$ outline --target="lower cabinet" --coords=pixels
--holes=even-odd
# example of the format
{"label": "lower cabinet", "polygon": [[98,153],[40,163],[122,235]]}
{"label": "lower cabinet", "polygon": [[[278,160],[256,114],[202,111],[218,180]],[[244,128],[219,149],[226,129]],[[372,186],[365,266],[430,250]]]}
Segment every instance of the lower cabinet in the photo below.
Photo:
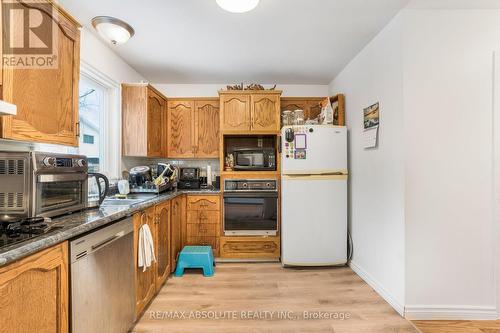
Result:
{"label": "lower cabinet", "polygon": [[188,195],[187,200],[187,209],[186,224],[185,228],[186,232],[186,245],[201,246],[199,245],[211,246],[216,257],[219,257],[219,243],[221,219],[220,206],[220,195]]}
{"label": "lower cabinet", "polygon": [[143,267],[138,267],[138,252],[139,230],[145,224],[147,223],[155,239],[155,220],[156,222],[155,213],[155,207],[151,207],[142,212],[135,214],[133,219],[134,223],[134,256],[136,275],[136,318],[138,319],[145,308],[154,296],[156,292],[156,265],[154,262],[152,266],[144,270]]}
{"label": "lower cabinet", "polygon": [[171,250],[171,271],[173,272],[176,267],[178,254],[182,250],[183,242],[183,238],[182,227],[186,218],[186,198],[184,194],[172,200],[171,213],[171,236],[170,240]]}
{"label": "lower cabinet", "polygon": [[[174,256],[176,257],[182,246],[181,241],[182,237],[181,233],[182,217],[185,211],[185,197],[181,196],[169,201],[165,201],[143,211],[135,214],[133,218],[134,224],[134,254],[136,277],[136,318],[139,318],[146,307],[163,285],[175,266]],[[151,231],[154,241],[155,254],[156,262],[146,269],[138,266],[139,231],[144,224],[148,225]]]}
{"label": "lower cabinet", "polygon": [[171,202],[169,201],[156,205],[155,210],[156,215],[155,220],[155,241],[156,261],[157,259],[156,267],[155,284],[156,292],[158,292],[167,279],[168,276],[171,272],[171,242],[170,238],[171,234],[170,232],[171,228]]}
{"label": "lower cabinet", "polygon": [[221,237],[220,242],[220,256],[223,258],[248,259],[278,259],[280,256],[280,236],[271,236],[269,237]]}
{"label": "lower cabinet", "polygon": [[39,333],[68,332],[68,305],[69,301],[68,290],[68,243],[64,242],[4,267],[0,268],[0,317],[2,321],[0,331],[12,333],[20,332],[35,332]]}

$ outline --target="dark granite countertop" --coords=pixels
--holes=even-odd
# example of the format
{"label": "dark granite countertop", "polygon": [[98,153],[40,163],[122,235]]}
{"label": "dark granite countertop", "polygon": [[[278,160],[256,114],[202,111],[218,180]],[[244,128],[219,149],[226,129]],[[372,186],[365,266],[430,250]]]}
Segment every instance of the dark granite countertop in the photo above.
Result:
{"label": "dark granite countertop", "polygon": [[135,204],[127,206],[109,206],[78,212],[53,219],[54,225],[60,228],[46,234],[18,243],[0,249],[0,267],[50,247],[63,241],[68,240],[126,217],[130,216],[139,211],[143,210],[156,204],[176,197],[183,194],[199,194],[203,195],[210,194],[220,194],[220,190],[177,190],[163,193],[148,200]]}

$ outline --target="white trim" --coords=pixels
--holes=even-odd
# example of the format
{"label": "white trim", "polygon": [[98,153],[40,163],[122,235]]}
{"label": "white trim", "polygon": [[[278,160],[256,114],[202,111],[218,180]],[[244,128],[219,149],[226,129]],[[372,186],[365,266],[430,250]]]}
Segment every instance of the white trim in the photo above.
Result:
{"label": "white trim", "polygon": [[500,164],[500,85],[500,52],[493,52],[493,59],[492,109],[493,145],[493,200],[492,199],[493,207],[493,243],[495,246],[493,255],[494,265],[495,289],[497,318],[500,318],[500,233],[500,171],[498,167]]}
{"label": "white trim", "polygon": [[353,261],[348,264],[354,272],[360,277],[369,285],[388,303],[393,307],[395,311],[399,313],[403,317],[405,312],[405,307],[389,292],[374,278],[367,272],[361,267]]}
{"label": "white trim", "polygon": [[111,178],[121,178],[121,102],[121,95],[120,84],[88,63],[82,60],[80,66],[80,75],[84,75],[89,78],[95,81],[106,89],[105,102],[107,106],[106,111],[103,115],[102,122],[105,126],[100,129],[101,137],[101,148],[103,151],[104,158],[102,168],[104,172]]}
{"label": "white trim", "polygon": [[495,320],[499,318],[495,307],[465,306],[417,306],[407,305],[405,308],[405,318],[409,320]]}

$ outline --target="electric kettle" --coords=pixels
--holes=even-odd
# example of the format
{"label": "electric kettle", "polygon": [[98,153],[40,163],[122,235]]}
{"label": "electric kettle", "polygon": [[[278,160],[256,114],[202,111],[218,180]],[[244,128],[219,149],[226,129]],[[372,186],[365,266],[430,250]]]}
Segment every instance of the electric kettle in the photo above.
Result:
{"label": "electric kettle", "polygon": [[[104,175],[99,173],[88,173],[88,202],[87,207],[90,208],[99,207],[102,202],[103,202],[109,191],[109,182],[108,178]],[[104,189],[103,187],[101,181],[104,183]]]}

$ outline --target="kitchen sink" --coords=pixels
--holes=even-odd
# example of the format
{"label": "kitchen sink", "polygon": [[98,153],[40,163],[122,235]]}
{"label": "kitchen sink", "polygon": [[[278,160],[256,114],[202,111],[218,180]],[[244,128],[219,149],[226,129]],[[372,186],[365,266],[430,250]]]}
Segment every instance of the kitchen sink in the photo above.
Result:
{"label": "kitchen sink", "polygon": [[101,205],[101,207],[120,206],[128,206],[140,203],[151,199],[157,196],[158,195],[133,194],[132,195],[128,195],[127,198],[123,198],[109,197],[105,199]]}

